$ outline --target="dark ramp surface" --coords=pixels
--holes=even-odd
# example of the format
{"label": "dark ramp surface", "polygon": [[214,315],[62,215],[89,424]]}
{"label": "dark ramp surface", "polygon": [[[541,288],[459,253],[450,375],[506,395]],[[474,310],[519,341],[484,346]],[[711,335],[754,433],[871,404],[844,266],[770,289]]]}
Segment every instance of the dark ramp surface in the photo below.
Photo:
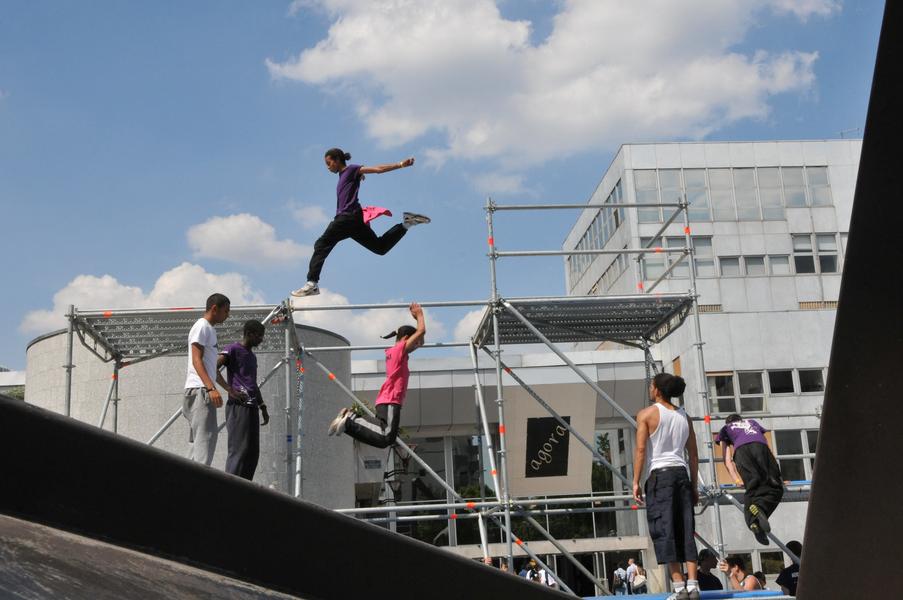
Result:
{"label": "dark ramp surface", "polygon": [[108,600],[139,597],[144,600],[171,600],[175,598],[217,598],[227,600],[294,600],[300,597],[274,592],[233,579],[26,521],[0,515],[0,600],[79,600],[83,599]]}
{"label": "dark ramp surface", "polygon": [[[434,547],[256,485],[97,428],[23,403],[0,398],[0,513],[167,559],[308,600],[335,598],[428,598],[435,600],[474,598],[533,600],[571,597]],[[88,556],[85,560],[112,573],[117,566]],[[124,595],[119,598],[144,598],[143,594]],[[192,597],[175,594],[170,598]]]}
{"label": "dark ramp surface", "polygon": [[[849,231],[810,500],[799,579],[798,596],[801,600],[849,600],[855,598],[903,598],[903,567],[900,562],[903,533],[903,463],[900,459],[901,443],[900,406],[903,347],[903,280],[900,273],[903,251],[899,231],[903,218],[903,164],[901,115],[903,95],[903,1],[887,1],[880,36]],[[852,566],[861,560],[867,565],[864,569]]]}

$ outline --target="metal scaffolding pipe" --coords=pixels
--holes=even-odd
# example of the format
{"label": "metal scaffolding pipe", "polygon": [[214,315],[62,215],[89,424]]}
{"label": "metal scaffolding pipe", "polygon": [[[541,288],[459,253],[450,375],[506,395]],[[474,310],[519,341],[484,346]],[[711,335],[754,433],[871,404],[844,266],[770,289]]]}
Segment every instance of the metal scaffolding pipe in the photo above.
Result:
{"label": "metal scaffolding pipe", "polygon": [[[645,506],[615,506],[611,507],[573,508],[527,510],[522,509],[515,511],[515,515],[526,514],[542,516],[589,514],[612,512],[622,512],[638,510],[645,510]],[[406,516],[392,517],[362,518],[360,520],[371,523],[382,523],[394,520],[400,522],[413,521],[439,521],[448,519],[447,513],[437,514],[405,515]],[[488,513],[469,513],[456,513],[455,519],[459,521],[476,519],[479,515],[484,515]],[[382,513],[394,512],[394,507],[390,508],[383,508]]]}
{"label": "metal scaffolding pipe", "polygon": [[[494,483],[496,496],[500,502],[503,496],[500,484],[495,457],[494,447],[491,434],[489,430],[489,426],[482,389],[481,383],[479,379],[479,366],[475,346],[472,342],[469,346],[471,359],[473,365],[473,369],[479,416],[482,428],[490,464],[490,474]],[[482,491],[482,478],[481,476],[480,488]]]}
{"label": "metal scaffolding pipe", "polygon": [[[585,496],[569,498],[523,499],[513,499],[510,503],[521,508],[539,505],[558,505],[605,502],[632,501],[632,495],[628,494],[607,496]],[[462,499],[458,502],[450,503],[433,503],[396,505],[392,507],[392,512],[414,512],[428,510],[466,509],[473,510],[500,506],[499,501],[488,501],[482,502]],[[344,514],[368,514],[386,512],[384,507],[364,507],[362,508],[338,509],[334,511]]]}
{"label": "metal scaffolding pipe", "polygon": [[674,203],[644,204],[634,203],[614,203],[592,204],[534,204],[536,205],[525,204],[501,205],[492,203],[491,207],[487,207],[486,210],[491,211],[543,210],[560,209],[584,209],[589,210],[607,208],[653,208],[657,207],[672,208],[676,208],[681,205]]}
{"label": "metal scaffolding pipe", "polygon": [[[314,347],[306,348],[312,352],[349,351],[366,351],[385,350],[393,347],[386,345],[362,345],[358,346],[334,346]],[[471,342],[436,342],[432,343],[425,343],[417,349],[432,348],[443,348],[462,347],[469,346]]]}
{"label": "metal scaffolding pipe", "polygon": [[[78,310],[79,314],[84,317],[105,317],[120,316],[138,314],[142,315],[169,314],[176,312],[196,312],[205,313],[205,307],[172,307],[170,308],[142,309],[98,309]],[[237,306],[231,309],[232,315],[239,315],[250,312],[256,312],[275,309],[273,304],[259,305]],[[275,305],[277,310],[280,305]]]}
{"label": "metal scaffolding pipe", "polygon": [[494,243],[493,202],[490,197],[487,201],[487,216],[488,239],[490,262],[490,298],[492,305],[492,320],[495,350],[494,351],[496,371],[497,406],[499,418],[498,422],[499,440],[499,460],[501,472],[502,497],[504,508],[505,529],[507,533],[508,563],[513,566],[513,542],[512,537],[508,471],[507,470],[507,448],[504,412],[504,400],[501,373],[501,340],[498,316],[499,306],[499,299],[497,280],[497,260],[498,254]]}
{"label": "metal scaffolding pipe", "polygon": [[103,428],[110,403],[113,396],[116,380],[115,376],[116,375],[112,376],[104,404],[103,403],[102,412],[98,424],[98,428]]}
{"label": "metal scaffolding pipe", "polygon": [[71,415],[72,371],[74,367],[73,361],[74,329],[75,310],[74,305],[69,305],[69,309],[67,315],[68,322],[67,333],[67,342],[66,363],[64,367],[66,371],[64,409],[64,413],[67,417]]}
{"label": "metal scaffolding pipe", "polygon": [[507,300],[500,301],[504,307],[535,335],[561,359],[617,412],[636,430],[637,425],[635,419],[614,401],[596,382],[591,379],[574,363],[545,336]]}
{"label": "metal scaffolding pipe", "polygon": [[[689,216],[689,204],[684,196],[681,203],[683,215],[685,244],[690,252],[689,270],[690,284],[690,292],[693,298],[692,306],[693,324],[693,345],[696,349],[698,363],[696,368],[698,389],[697,393],[702,414],[709,414],[710,410],[705,367],[701,322],[698,304],[698,293],[695,270],[692,258],[694,254],[692,243]],[[717,498],[720,492],[714,454],[712,429],[710,420],[704,420],[705,442],[710,463],[711,490],[705,490],[706,495],[710,495]],[[717,501],[714,505],[715,525],[718,544],[719,555],[724,553],[724,536],[719,504]],[[691,432],[695,435],[695,429]]]}
{"label": "metal scaffolding pipe", "polygon": [[656,248],[653,250],[624,248],[616,250],[597,249],[593,250],[553,250],[497,251],[494,253],[496,257],[514,257],[537,256],[560,256],[583,255],[611,255],[632,254],[643,255],[649,253],[674,254],[686,252],[686,248]]}
{"label": "metal scaffolding pipe", "polygon": [[[292,312],[317,311],[365,310],[382,309],[408,309],[411,303],[397,303],[381,303],[334,305],[316,305],[306,306],[293,304],[292,308]],[[465,307],[476,306],[485,306],[488,304],[486,300],[467,300],[463,301],[431,301],[417,302],[422,308],[429,308]]]}
{"label": "metal scaffolding pipe", "polygon": [[179,417],[182,413],[182,409],[179,407],[161,428],[148,440],[147,445],[152,446],[163,434]]}

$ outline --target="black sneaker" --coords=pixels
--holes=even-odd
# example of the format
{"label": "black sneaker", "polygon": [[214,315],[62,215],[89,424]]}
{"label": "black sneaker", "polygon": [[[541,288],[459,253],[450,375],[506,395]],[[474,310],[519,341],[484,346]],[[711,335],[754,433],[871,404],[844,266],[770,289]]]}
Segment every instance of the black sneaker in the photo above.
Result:
{"label": "black sneaker", "polygon": [[769,545],[769,539],[765,532],[761,530],[757,523],[752,523],[749,528],[753,532],[756,539],[760,544],[765,545]]}
{"label": "black sneaker", "polygon": [[700,600],[700,592],[698,588],[695,588],[689,591],[688,592],[688,599],[691,600]]}
{"label": "black sneaker", "polygon": [[427,224],[431,222],[430,218],[424,215],[414,213],[406,212],[403,215],[403,222],[405,226],[410,227],[421,224]]}
{"label": "black sneaker", "polygon": [[[766,515],[757,505],[751,504],[748,508],[749,513],[751,514],[753,518],[752,523],[758,525],[760,531],[767,533],[771,531],[770,524]],[[752,529],[752,525],[750,525],[750,529]]]}

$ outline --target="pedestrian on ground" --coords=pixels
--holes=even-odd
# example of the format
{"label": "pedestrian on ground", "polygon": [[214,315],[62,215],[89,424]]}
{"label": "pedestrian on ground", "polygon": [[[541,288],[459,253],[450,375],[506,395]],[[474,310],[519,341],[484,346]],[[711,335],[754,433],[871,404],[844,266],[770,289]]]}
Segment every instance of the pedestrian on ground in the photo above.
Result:
{"label": "pedestrian on ground", "polygon": [[328,435],[344,433],[368,445],[380,448],[385,448],[395,443],[399,426],[401,410],[405,399],[409,377],[408,358],[410,354],[423,345],[426,331],[425,319],[422,308],[416,303],[412,303],[409,308],[411,314],[417,323],[416,328],[409,325],[403,325],[383,338],[395,337],[395,345],[385,350],[386,362],[386,379],[379,392],[375,401],[376,421],[357,416],[350,408],[343,408],[329,426]]}
{"label": "pedestrian on ground", "polygon": [[324,159],[328,170],[338,175],[336,215],[324,232],[315,242],[305,285],[292,292],[292,296],[301,297],[319,294],[318,284],[322,268],[327,257],[335,246],[344,239],[351,238],[367,249],[379,255],[384,255],[392,249],[411,227],[431,222],[429,218],[420,214],[405,212],[401,223],[397,224],[378,237],[368,222],[381,214],[392,214],[385,209],[377,207],[360,207],[358,192],[365,175],[383,173],[413,166],[415,158],[408,158],[397,163],[368,166],[346,164],[352,155],[336,147],[326,151]]}
{"label": "pedestrian on ground", "polygon": [[717,567],[718,561],[715,553],[707,548],[703,548],[698,555],[698,578],[700,591],[722,590],[723,586],[721,581],[718,576],[712,573],[711,570]]}
{"label": "pedestrian on ground", "polygon": [[763,589],[759,581],[754,575],[748,574],[745,562],[742,557],[735,555],[730,555],[718,564],[719,569],[727,574],[730,589],[740,591],[751,591]]}
{"label": "pedestrian on ground", "polygon": [[230,301],[224,294],[215,293],[207,298],[204,315],[195,322],[188,335],[188,362],[182,410],[183,416],[188,420],[190,425],[188,458],[194,461],[203,463],[208,466],[212,463],[218,436],[216,409],[222,406],[222,398],[215,386],[218,347],[217,336],[214,326],[223,322],[228,318],[230,310]]}
{"label": "pedestrian on ground", "polygon": [[223,380],[222,375],[218,372],[218,383],[229,392],[226,404],[226,427],[228,435],[228,452],[225,472],[252,481],[259,459],[261,415],[265,426],[269,421],[269,415],[257,382],[257,357],[252,350],[262,343],[265,335],[265,326],[259,320],[249,320],[244,323],[242,341],[228,345],[221,353],[217,360],[218,367],[225,367],[227,372],[227,380]]}
{"label": "pedestrian on ground", "polygon": [[742,483],[745,488],[744,515],[747,526],[754,534],[758,542],[764,545],[768,545],[767,533],[771,530],[768,519],[780,503],[784,490],[780,469],[774,456],[769,448],[764,433],[768,430],[756,421],[751,419],[744,419],[738,414],[731,414],[727,418],[724,426],[716,437],[716,442],[721,444],[725,466],[738,485]]}
{"label": "pedestrian on ground", "polygon": [[643,594],[647,593],[647,576],[645,570],[641,564],[636,564],[636,573],[632,585],[631,593],[636,594]]}
{"label": "pedestrian on ground", "polygon": [[[784,568],[779,574],[777,578],[776,583],[781,586],[781,589],[784,594],[790,596],[796,596],[799,573],[799,565],[792,562],[789,566]],[[802,546],[799,541],[793,540],[786,544],[787,548],[801,559],[802,551]]]}
{"label": "pedestrian on ground", "polygon": [[628,594],[633,594],[633,584],[634,578],[636,574],[636,564],[634,558],[629,558],[626,570],[626,576],[628,587]]}
{"label": "pedestrian on ground", "polygon": [[[698,454],[693,426],[686,412],[671,401],[684,393],[686,383],[681,377],[661,372],[652,379],[648,393],[654,405],[643,409],[637,414],[637,428],[634,463],[633,494],[638,504],[645,501],[647,519],[658,562],[668,565],[674,593],[667,600],[698,600],[700,596],[697,575],[697,551],[694,539],[695,525],[694,506],[698,501],[697,477],[698,469]],[[683,577],[682,563],[687,566],[687,580]]]}
{"label": "pedestrian on ground", "polygon": [[540,573],[538,565],[535,559],[531,559],[528,563],[523,576],[527,580],[539,583],[540,579]]}
{"label": "pedestrian on ground", "polygon": [[613,573],[612,586],[615,595],[628,595],[628,591],[627,572],[625,568],[625,564],[623,562],[619,562],[617,567]]}

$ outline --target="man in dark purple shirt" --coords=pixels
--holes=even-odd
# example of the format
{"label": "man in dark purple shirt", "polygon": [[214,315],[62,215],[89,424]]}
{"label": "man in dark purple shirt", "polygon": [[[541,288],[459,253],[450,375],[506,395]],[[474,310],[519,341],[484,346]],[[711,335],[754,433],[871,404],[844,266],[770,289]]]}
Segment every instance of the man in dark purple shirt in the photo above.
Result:
{"label": "man in dark purple shirt", "polygon": [[218,373],[218,379],[221,386],[227,389],[229,396],[226,407],[226,426],[228,434],[228,452],[226,464],[226,472],[252,481],[259,458],[259,438],[260,416],[263,415],[263,426],[269,422],[269,416],[257,383],[257,358],[253,351],[264,339],[265,329],[261,322],[256,320],[249,320],[244,325],[242,342],[228,345],[220,354],[217,360],[218,368],[225,366],[227,370],[227,381],[223,381],[222,375]]}
{"label": "man in dark purple shirt", "polygon": [[[295,298],[319,294],[318,284],[322,268],[328,255],[337,244],[344,239],[351,238],[372,252],[381,255],[388,253],[406,233],[408,229],[416,225],[430,222],[429,218],[420,214],[404,212],[402,222],[392,227],[381,236],[377,236],[371,228],[358,199],[358,193],[361,182],[366,174],[378,174],[413,166],[415,158],[409,158],[397,163],[374,166],[366,166],[347,164],[352,155],[337,148],[332,148],[326,152],[324,160],[329,171],[338,174],[336,215],[323,234],[315,242],[305,285],[291,293]],[[384,209],[377,209],[376,214],[392,214]],[[375,207],[367,207],[368,212]]]}
{"label": "man in dark purple shirt", "polygon": [[764,434],[767,430],[755,420],[743,419],[739,414],[732,414],[727,417],[725,425],[717,435],[716,442],[721,444],[725,465],[737,484],[743,484],[746,489],[744,514],[747,525],[761,544],[768,545],[767,533],[771,531],[768,518],[778,506],[783,496],[784,487],[779,466],[769,448]]}

